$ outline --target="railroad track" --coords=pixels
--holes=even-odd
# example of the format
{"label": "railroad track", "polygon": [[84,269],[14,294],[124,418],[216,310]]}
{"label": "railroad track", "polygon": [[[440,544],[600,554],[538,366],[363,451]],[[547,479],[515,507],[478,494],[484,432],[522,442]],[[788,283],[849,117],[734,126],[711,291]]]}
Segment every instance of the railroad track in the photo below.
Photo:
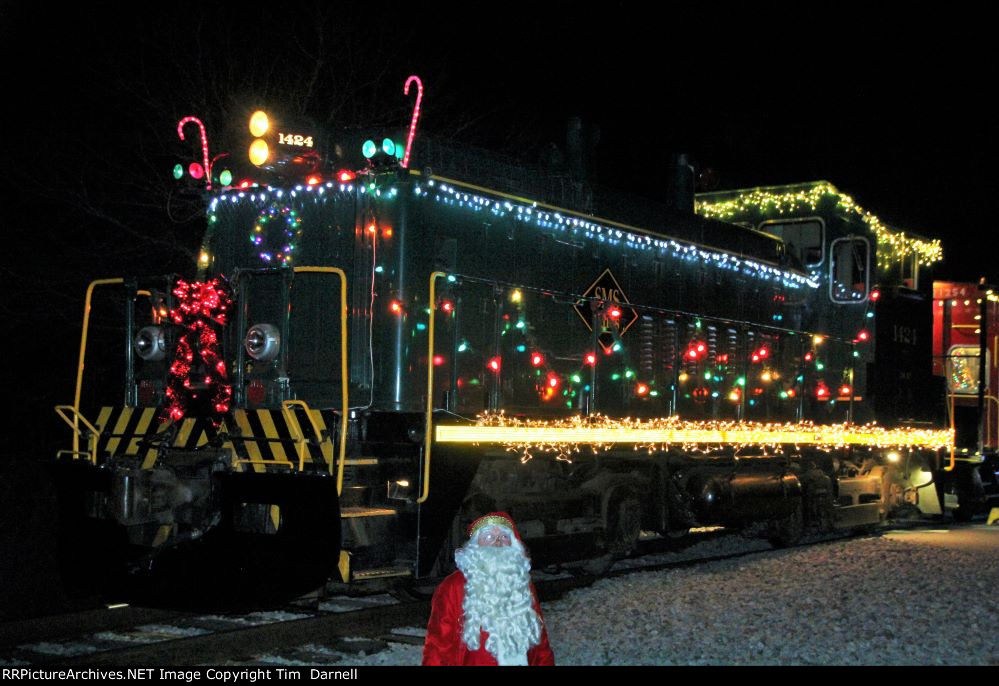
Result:
{"label": "railroad track", "polygon": [[[422,628],[426,626],[430,613],[429,585],[425,594],[403,595],[334,596],[285,606],[274,610],[235,614],[210,614],[130,607],[87,611],[60,616],[0,624],[0,666],[41,664],[68,667],[107,666],[180,666],[234,664],[331,664],[350,654],[370,656],[393,646],[423,646]],[[698,536],[696,543],[678,551],[678,542],[661,539],[642,542],[638,557],[622,561],[604,575],[575,574],[553,571],[537,573],[535,584],[542,602],[554,601],[574,589],[586,587],[603,578],[614,578],[636,573],[680,569],[774,551],[766,543],[728,533],[710,532]],[[825,545],[843,540],[848,535],[831,535],[806,541],[803,546]],[[935,522],[906,524],[895,529],[940,525]]]}

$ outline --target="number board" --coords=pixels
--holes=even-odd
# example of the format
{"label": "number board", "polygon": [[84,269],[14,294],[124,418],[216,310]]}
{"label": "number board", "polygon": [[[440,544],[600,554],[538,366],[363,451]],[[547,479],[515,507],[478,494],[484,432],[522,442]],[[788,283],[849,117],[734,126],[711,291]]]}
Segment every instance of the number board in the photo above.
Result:
{"label": "number board", "polygon": [[278,144],[283,145],[297,147],[314,148],[314,137],[310,135],[284,133],[278,132]]}
{"label": "number board", "polygon": [[[610,270],[606,269],[589,287],[583,294],[583,298],[595,298],[599,300],[580,299],[573,307],[589,330],[593,332],[594,310],[599,312],[596,322],[599,327],[597,340],[605,352],[609,352],[617,339],[623,336],[639,317],[637,310],[628,306],[630,302]],[[620,317],[614,318],[607,314],[614,304],[620,311]]]}

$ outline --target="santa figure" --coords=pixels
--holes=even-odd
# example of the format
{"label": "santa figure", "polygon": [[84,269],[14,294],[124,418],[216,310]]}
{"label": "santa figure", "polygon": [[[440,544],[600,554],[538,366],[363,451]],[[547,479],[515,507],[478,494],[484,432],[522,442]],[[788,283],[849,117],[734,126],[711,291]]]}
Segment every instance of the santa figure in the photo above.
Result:
{"label": "santa figure", "polygon": [[469,541],[455,553],[456,571],[446,578],[435,591],[423,655],[423,665],[554,665],[554,659],[533,585],[530,580],[530,561],[512,519],[505,513],[491,513],[476,520],[469,526]]}

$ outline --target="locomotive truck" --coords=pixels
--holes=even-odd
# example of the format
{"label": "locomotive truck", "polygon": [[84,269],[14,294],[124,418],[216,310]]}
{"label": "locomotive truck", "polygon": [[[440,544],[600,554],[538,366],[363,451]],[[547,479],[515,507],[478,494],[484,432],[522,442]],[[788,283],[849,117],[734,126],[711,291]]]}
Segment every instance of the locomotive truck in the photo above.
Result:
{"label": "locomotive truck", "polygon": [[[932,265],[942,258],[939,242],[892,229],[827,182],[693,195],[693,169],[678,157],[660,204],[616,196],[606,203],[576,179],[423,136],[410,149],[390,134],[330,137],[289,127],[261,110],[241,135],[229,168],[204,167],[206,230],[193,277],[98,279],[87,291],[74,403],[56,408],[74,433],[54,466],[71,574],[99,559],[130,570],[164,567],[196,550],[216,551],[213,564],[266,569],[287,585],[435,576],[446,571],[469,520],[502,509],[514,516],[537,565],[560,564],[598,570],[634,550],[643,536],[677,536],[699,527],[726,526],[788,546],[807,532],[872,527],[895,515],[972,509],[952,474],[965,467],[953,454],[942,379],[932,369]],[[121,387],[87,377],[88,333],[99,310],[103,327],[119,327]],[[87,383],[114,394],[114,401],[87,405]]]}

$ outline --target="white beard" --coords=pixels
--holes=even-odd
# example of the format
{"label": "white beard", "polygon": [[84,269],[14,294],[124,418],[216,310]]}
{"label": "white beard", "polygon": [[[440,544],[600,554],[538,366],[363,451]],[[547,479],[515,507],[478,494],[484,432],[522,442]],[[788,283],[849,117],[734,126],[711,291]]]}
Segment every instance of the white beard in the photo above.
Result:
{"label": "white beard", "polygon": [[512,537],[513,545],[500,547],[480,546],[473,540],[455,553],[456,564],[466,578],[462,637],[469,649],[478,650],[480,646],[480,628],[488,632],[485,649],[495,657],[500,665],[527,665],[527,651],[540,642],[542,623],[533,608],[530,586],[530,563],[519,541]]}

